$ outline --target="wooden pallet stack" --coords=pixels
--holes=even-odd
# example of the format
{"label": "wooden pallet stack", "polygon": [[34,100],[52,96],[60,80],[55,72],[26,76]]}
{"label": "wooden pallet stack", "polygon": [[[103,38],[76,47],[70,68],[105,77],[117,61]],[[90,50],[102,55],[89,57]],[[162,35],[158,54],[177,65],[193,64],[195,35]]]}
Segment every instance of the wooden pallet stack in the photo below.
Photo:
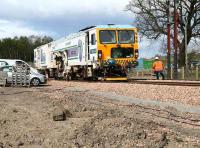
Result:
{"label": "wooden pallet stack", "polygon": [[0,71],[0,86],[4,86],[5,88],[7,76],[7,73],[3,71]]}
{"label": "wooden pallet stack", "polygon": [[30,67],[26,65],[22,64],[18,65],[17,64],[14,68],[13,66],[12,81],[12,86],[30,86]]}

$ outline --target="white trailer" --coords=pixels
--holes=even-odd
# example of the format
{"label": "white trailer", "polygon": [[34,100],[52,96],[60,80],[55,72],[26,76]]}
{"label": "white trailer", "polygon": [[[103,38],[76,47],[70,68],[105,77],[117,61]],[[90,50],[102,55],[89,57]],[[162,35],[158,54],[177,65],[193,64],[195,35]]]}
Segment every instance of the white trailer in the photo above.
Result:
{"label": "white trailer", "polygon": [[44,71],[49,77],[53,77],[55,72],[57,68],[57,67],[54,55],[52,51],[52,48],[53,42],[46,44],[39,47],[35,49],[34,50],[34,65],[36,69]]}

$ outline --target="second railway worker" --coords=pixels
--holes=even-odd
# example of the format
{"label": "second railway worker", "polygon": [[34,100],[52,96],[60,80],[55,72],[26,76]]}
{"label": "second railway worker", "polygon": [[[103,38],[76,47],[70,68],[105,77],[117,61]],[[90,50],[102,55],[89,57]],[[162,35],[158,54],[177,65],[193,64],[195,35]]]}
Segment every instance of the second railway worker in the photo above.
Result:
{"label": "second railway worker", "polygon": [[159,75],[161,75],[163,80],[165,79],[163,72],[164,68],[163,62],[161,60],[160,61],[158,57],[155,57],[155,62],[153,64],[153,70],[156,75],[156,78],[159,79]]}

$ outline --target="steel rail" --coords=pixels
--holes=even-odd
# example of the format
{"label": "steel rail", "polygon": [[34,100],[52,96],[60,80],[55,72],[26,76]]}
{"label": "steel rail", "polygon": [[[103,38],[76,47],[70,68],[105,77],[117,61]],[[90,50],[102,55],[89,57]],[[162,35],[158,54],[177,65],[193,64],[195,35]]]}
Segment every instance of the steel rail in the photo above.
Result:
{"label": "steel rail", "polygon": [[189,81],[191,82],[183,81],[155,81],[141,80],[128,80],[129,83],[136,84],[143,84],[158,85],[162,85],[177,86],[200,86],[200,82],[193,82]]}

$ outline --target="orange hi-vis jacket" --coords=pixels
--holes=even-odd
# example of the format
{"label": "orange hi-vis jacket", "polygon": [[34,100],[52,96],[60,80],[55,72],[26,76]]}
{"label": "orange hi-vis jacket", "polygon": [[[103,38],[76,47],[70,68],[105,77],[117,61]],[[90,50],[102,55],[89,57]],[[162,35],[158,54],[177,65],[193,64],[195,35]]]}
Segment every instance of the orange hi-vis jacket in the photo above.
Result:
{"label": "orange hi-vis jacket", "polygon": [[155,61],[153,64],[153,70],[156,71],[163,71],[164,67],[163,62],[161,61]]}

